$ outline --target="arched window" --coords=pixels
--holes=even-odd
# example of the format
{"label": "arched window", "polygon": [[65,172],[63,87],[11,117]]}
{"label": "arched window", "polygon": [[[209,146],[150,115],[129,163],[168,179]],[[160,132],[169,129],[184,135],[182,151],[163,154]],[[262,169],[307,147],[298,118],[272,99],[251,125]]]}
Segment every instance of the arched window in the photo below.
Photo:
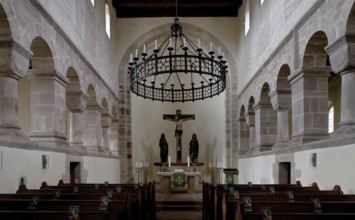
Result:
{"label": "arched window", "polygon": [[92,5],[95,6],[95,0],[91,0]]}
{"label": "arched window", "polygon": [[331,133],[334,131],[334,106],[332,105],[330,105],[328,112],[328,132]]}
{"label": "arched window", "polygon": [[110,27],[110,18],[109,7],[107,3],[105,5],[105,22],[106,32],[109,38],[110,38],[110,32],[111,34]]}
{"label": "arched window", "polygon": [[245,36],[246,36],[250,28],[250,7],[249,0],[246,1],[245,12]]}

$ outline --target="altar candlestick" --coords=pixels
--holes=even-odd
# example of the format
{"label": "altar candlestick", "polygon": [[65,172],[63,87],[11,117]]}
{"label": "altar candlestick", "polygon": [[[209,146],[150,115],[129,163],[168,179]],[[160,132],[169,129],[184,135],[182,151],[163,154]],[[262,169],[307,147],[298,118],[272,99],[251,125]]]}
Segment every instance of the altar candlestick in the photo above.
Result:
{"label": "altar candlestick", "polygon": [[190,167],[190,157],[188,155],[187,160],[187,166]]}

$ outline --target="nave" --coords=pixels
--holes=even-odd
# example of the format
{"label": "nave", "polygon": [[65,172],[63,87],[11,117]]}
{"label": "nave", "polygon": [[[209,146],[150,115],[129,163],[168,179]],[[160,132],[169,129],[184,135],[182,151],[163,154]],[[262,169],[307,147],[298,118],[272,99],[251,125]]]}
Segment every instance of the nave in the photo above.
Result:
{"label": "nave", "polygon": [[154,182],[135,184],[118,184],[100,183],[90,184],[86,183],[78,184],[68,184],[60,180],[57,185],[48,185],[44,181],[39,189],[29,189],[24,185],[20,185],[16,193],[0,194],[0,218],[10,220],[24,219],[37,220],[45,219],[98,220],[217,220],[257,220],[286,219],[290,220],[303,219],[316,220],[351,219],[355,219],[355,194],[343,194],[340,185],[335,185],[332,190],[325,190],[319,189],[318,184],[314,183],[310,186],[303,186],[299,180],[294,184],[215,184],[204,182],[198,186],[195,193],[190,193],[186,190],[173,188],[168,194],[155,189],[161,187]]}

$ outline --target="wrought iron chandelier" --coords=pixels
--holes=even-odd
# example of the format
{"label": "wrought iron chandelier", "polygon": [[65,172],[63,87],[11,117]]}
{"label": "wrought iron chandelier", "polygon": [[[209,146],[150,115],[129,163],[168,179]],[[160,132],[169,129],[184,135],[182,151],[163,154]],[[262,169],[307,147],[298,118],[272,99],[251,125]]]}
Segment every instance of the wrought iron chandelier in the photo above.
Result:
{"label": "wrought iron chandelier", "polygon": [[224,55],[219,46],[218,55],[213,50],[213,44],[210,43],[210,50],[206,53],[202,47],[199,38],[197,44],[192,41],[183,33],[183,29],[177,16],[171,26],[171,32],[159,47],[155,39],[153,52],[149,55],[146,52],[146,45],[143,45],[143,49],[140,58],[138,54],[138,48],[135,52],[135,57],[131,53],[128,71],[130,78],[130,88],[133,93],[144,98],[166,102],[182,102],[202,100],[218,95],[223,92],[226,87],[226,79],[227,67]]}

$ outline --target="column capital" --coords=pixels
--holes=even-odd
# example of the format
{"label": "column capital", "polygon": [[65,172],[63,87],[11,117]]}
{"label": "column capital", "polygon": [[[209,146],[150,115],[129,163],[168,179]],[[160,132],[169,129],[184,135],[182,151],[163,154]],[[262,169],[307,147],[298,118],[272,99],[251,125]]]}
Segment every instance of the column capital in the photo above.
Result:
{"label": "column capital", "polygon": [[288,78],[288,81],[289,79],[291,85],[295,83],[299,80],[303,78],[310,77],[329,77],[329,75],[327,75],[331,72],[331,68],[328,66],[314,66],[316,67],[310,66],[302,66],[291,74]]}
{"label": "column capital", "polygon": [[109,113],[104,113],[103,115],[102,113],[101,119],[102,127],[106,127],[107,128],[111,126],[112,124],[112,115]]}
{"label": "column capital", "polygon": [[333,43],[326,47],[325,48],[329,56],[329,61],[330,61],[333,72],[337,74],[344,71],[352,69],[355,69],[355,32],[353,31],[347,31],[343,36],[339,38]]}
{"label": "column capital", "polygon": [[11,77],[16,77],[17,79],[23,77],[26,73],[29,67],[29,61],[31,58],[33,54],[21,45],[11,38],[6,38],[8,39],[0,39],[0,48],[2,56],[0,58],[0,72],[9,76],[12,75],[15,75]]}
{"label": "column capital", "polygon": [[256,111],[263,108],[270,108],[272,107],[270,102],[269,101],[265,101],[261,100],[253,105],[253,110]]}
{"label": "column capital", "polygon": [[288,110],[292,103],[291,100],[291,94],[292,94],[291,90],[275,90],[271,92],[270,91],[269,95],[273,109],[278,111],[283,110]]}
{"label": "column capital", "polygon": [[243,115],[245,116],[245,121],[249,127],[251,126],[255,126],[255,113],[253,112],[247,112]]}
{"label": "column capital", "polygon": [[81,91],[68,91],[66,94],[66,105],[69,111],[74,112],[81,113],[86,109],[88,102],[88,95],[85,93]]}
{"label": "column capital", "polygon": [[29,80],[54,80],[62,85],[62,86],[67,87],[68,83],[69,83],[69,79],[63,75],[57,72],[53,71],[54,72],[49,72],[45,70],[41,71],[42,70],[29,70],[29,72],[28,76]]}

